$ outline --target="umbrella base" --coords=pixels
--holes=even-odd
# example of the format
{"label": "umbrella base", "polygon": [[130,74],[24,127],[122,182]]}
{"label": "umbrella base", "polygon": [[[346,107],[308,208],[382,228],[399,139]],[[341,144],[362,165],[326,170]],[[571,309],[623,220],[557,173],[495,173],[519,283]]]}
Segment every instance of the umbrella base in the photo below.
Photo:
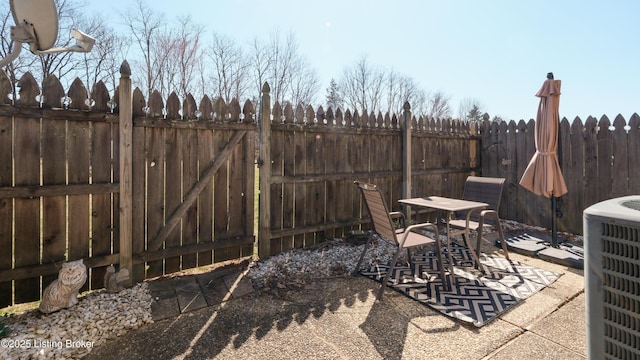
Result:
{"label": "umbrella base", "polygon": [[[527,256],[536,257],[538,252],[547,248],[543,241],[536,237],[528,233],[521,233],[523,234],[514,235],[506,237],[505,238],[507,245],[508,250]],[[496,247],[501,247],[500,239],[498,238],[495,242]]]}
{"label": "umbrella base", "polygon": [[[551,236],[543,234],[527,233],[512,235],[504,238],[507,244],[508,250],[527,256],[534,257],[538,257],[546,261],[579,269],[583,269],[584,265],[584,251],[582,247],[565,242],[559,237],[557,247],[551,246]],[[502,246],[498,238],[495,245],[498,247]]]}
{"label": "umbrella base", "polygon": [[558,248],[549,247],[537,253],[538,257],[546,261],[579,269],[584,269],[584,249],[570,244],[560,244]]}

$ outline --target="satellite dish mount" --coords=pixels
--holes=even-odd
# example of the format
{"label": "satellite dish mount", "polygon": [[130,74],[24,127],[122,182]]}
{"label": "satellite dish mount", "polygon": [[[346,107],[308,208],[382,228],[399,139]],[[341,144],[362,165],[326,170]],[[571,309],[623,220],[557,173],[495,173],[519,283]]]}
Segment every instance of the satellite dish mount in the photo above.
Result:
{"label": "satellite dish mount", "polygon": [[63,48],[52,48],[57,38],[58,32],[58,16],[56,6],[54,0],[10,0],[10,7],[16,25],[11,27],[11,40],[14,42],[12,52],[5,58],[0,61],[0,68],[3,68],[16,58],[21,53],[23,43],[28,43],[31,52],[35,54],[48,54],[64,52],[90,52],[95,42],[94,38],[76,29],[71,29],[71,36],[76,39],[76,44],[72,46]]}

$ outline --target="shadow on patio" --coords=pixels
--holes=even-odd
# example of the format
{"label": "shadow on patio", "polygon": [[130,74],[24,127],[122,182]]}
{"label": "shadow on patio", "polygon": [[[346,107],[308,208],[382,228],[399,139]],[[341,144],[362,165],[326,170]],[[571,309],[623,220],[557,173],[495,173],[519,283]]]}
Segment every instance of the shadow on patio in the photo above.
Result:
{"label": "shadow on patio", "polygon": [[[86,359],[127,358],[156,358],[193,359],[214,358],[293,359],[313,358],[318,359],[386,359],[419,358],[457,359],[510,358],[534,359],[547,358],[584,359],[586,352],[584,341],[584,285],[581,271],[516,254],[512,254],[519,261],[561,273],[560,279],[487,325],[477,329],[443,315],[395,291],[388,289],[383,302],[376,302],[373,294],[380,284],[363,277],[340,277],[308,283],[296,289],[279,289],[278,294],[254,292],[238,297],[228,294],[230,300],[155,322],[96,348],[88,355]],[[572,332],[560,332],[556,329],[561,321],[563,328],[570,327]],[[234,274],[236,284],[242,281],[242,270]],[[484,243],[483,251],[492,252],[496,249]]]}

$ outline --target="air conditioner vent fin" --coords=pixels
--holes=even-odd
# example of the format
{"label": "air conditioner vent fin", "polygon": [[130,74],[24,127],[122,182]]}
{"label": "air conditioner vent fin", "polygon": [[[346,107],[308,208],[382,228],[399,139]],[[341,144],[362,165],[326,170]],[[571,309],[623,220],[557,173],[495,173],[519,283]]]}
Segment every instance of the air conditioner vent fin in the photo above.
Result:
{"label": "air conditioner vent fin", "polygon": [[640,359],[640,196],[628,196],[623,198],[611,199],[595,204],[584,211],[585,271],[585,288],[587,311],[587,349],[589,359]]}

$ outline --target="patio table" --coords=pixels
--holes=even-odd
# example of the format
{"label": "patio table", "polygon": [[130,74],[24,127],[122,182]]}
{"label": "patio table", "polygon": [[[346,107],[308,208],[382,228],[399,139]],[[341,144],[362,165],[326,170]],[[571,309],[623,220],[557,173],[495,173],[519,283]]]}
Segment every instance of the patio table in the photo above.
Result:
{"label": "patio table", "polygon": [[[443,218],[446,229],[447,239],[447,248],[450,265],[454,265],[451,251],[450,242],[452,236],[460,235],[464,235],[464,240],[472,256],[475,267],[485,274],[484,268],[480,262],[475,250],[470,240],[469,231],[469,226],[470,216],[473,210],[480,210],[490,206],[486,203],[459,199],[436,196],[425,197],[402,199],[398,201],[404,205],[423,207],[437,210],[437,226],[441,227]],[[467,211],[466,218],[466,225],[464,229],[460,230],[452,230],[449,225],[452,213],[459,211]],[[446,216],[441,216],[443,211],[446,212]]]}

